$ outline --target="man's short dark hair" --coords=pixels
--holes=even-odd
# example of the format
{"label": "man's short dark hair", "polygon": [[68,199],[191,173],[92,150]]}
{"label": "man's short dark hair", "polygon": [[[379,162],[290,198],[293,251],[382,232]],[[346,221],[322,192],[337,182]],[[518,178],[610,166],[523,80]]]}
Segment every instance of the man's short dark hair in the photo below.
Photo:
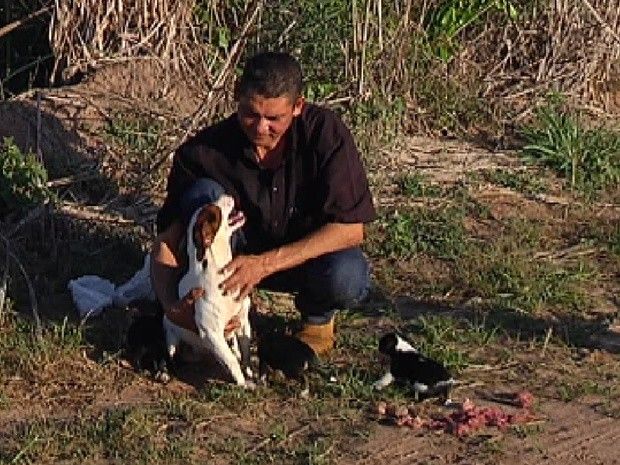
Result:
{"label": "man's short dark hair", "polygon": [[284,52],[263,52],[249,58],[246,63],[241,77],[238,82],[236,91],[238,97],[256,95],[260,95],[266,98],[275,98],[287,95],[293,103],[302,94],[303,82],[301,67],[297,60],[289,54]]}

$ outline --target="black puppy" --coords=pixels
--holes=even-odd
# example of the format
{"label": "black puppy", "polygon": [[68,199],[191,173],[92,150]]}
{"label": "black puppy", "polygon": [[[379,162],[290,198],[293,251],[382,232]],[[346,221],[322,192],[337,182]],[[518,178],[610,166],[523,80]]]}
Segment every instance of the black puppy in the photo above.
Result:
{"label": "black puppy", "polygon": [[395,333],[388,333],[379,340],[379,351],[390,358],[390,367],[387,373],[372,386],[379,391],[394,381],[408,381],[413,387],[416,401],[426,398],[440,396],[446,402],[449,398],[449,393],[454,381],[447,369],[440,363],[421,354],[405,340]]}
{"label": "black puppy", "polygon": [[170,361],[167,352],[162,318],[161,314],[144,314],[136,317],[128,329],[127,338],[127,353],[134,367],[137,371],[148,370],[156,380],[165,383],[169,381],[168,366]]}
{"label": "black puppy", "polygon": [[259,360],[259,379],[264,382],[266,380],[269,370],[279,370],[288,378],[303,382],[305,391],[308,387],[305,372],[317,359],[315,352],[305,343],[293,336],[279,333],[272,333],[261,336],[258,341],[258,348],[257,353]]}

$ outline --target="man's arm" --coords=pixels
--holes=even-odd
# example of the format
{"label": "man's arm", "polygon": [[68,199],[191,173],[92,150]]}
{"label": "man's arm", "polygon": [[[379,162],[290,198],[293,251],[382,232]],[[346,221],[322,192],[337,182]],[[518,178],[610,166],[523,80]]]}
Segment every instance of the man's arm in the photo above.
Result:
{"label": "man's arm", "polygon": [[183,258],[179,256],[179,245],[184,232],[180,222],[175,222],[163,232],[156,237],[152,247],[151,274],[153,287],[156,295],[166,313],[178,301],[177,290],[177,285],[182,265]]}
{"label": "man's arm", "polygon": [[328,253],[360,245],[363,241],[364,235],[364,223],[329,223],[297,241],[266,252],[259,255],[239,255],[221,270],[225,274],[232,273],[229,277],[222,282],[221,287],[224,292],[239,293],[239,299],[248,295],[261,280],[274,273],[295,267],[309,260]]}
{"label": "man's arm", "polygon": [[[199,288],[192,289],[187,295],[179,299],[177,290],[179,278],[185,258],[179,251],[181,240],[184,234],[184,229],[180,222],[175,222],[166,230],[157,236],[152,246],[151,277],[154,291],[166,315],[170,321],[183,328],[197,332],[194,314],[194,302],[204,295],[204,290]],[[235,316],[227,324],[224,330],[226,335],[240,326],[239,319]]]}

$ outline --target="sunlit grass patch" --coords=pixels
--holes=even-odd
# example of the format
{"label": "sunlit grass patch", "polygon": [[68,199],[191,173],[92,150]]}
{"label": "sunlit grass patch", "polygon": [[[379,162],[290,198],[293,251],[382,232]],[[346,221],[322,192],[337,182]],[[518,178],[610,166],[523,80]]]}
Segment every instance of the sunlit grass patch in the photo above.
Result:
{"label": "sunlit grass patch", "polygon": [[4,376],[23,376],[27,377],[42,366],[63,356],[74,354],[86,344],[81,328],[71,323],[65,318],[61,323],[51,322],[44,326],[41,340],[36,338],[34,327],[29,321],[19,317],[13,313],[8,313],[0,329],[0,379]]}
{"label": "sunlit grass patch", "polygon": [[528,312],[535,312],[543,310],[558,310],[566,312],[582,312],[589,303],[585,287],[594,275],[593,270],[582,264],[563,267],[546,261],[533,259],[532,255],[515,252],[505,253],[492,246],[485,250],[479,250],[461,261],[455,269],[455,278],[460,289],[471,295],[475,295],[492,305],[497,305],[503,308]]}
{"label": "sunlit grass patch", "polygon": [[460,255],[466,247],[467,235],[463,224],[464,214],[462,209],[455,207],[444,207],[436,209],[418,208],[403,212],[396,212],[384,218],[380,225],[385,236],[381,243],[376,245],[378,254],[392,258],[404,259],[413,257],[416,253],[425,252],[441,258],[452,259]]}

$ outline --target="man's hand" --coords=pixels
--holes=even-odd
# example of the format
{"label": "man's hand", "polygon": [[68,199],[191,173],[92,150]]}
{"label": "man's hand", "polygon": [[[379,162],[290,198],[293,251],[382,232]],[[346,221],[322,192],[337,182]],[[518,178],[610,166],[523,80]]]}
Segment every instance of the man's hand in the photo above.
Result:
{"label": "man's hand", "polygon": [[268,276],[270,273],[267,268],[265,258],[259,255],[239,255],[229,262],[220,272],[224,275],[229,276],[221,282],[219,286],[222,290],[224,294],[236,294],[236,300],[239,301],[249,295],[255,286],[259,284],[261,280]]}
{"label": "man's hand", "polygon": [[[198,333],[198,331],[195,320],[195,310],[194,305],[197,300],[205,295],[205,291],[201,288],[194,288],[187,293],[186,295],[164,312],[171,322],[185,329]],[[227,324],[224,330],[225,337],[240,327],[240,321],[238,316],[234,316]]]}

